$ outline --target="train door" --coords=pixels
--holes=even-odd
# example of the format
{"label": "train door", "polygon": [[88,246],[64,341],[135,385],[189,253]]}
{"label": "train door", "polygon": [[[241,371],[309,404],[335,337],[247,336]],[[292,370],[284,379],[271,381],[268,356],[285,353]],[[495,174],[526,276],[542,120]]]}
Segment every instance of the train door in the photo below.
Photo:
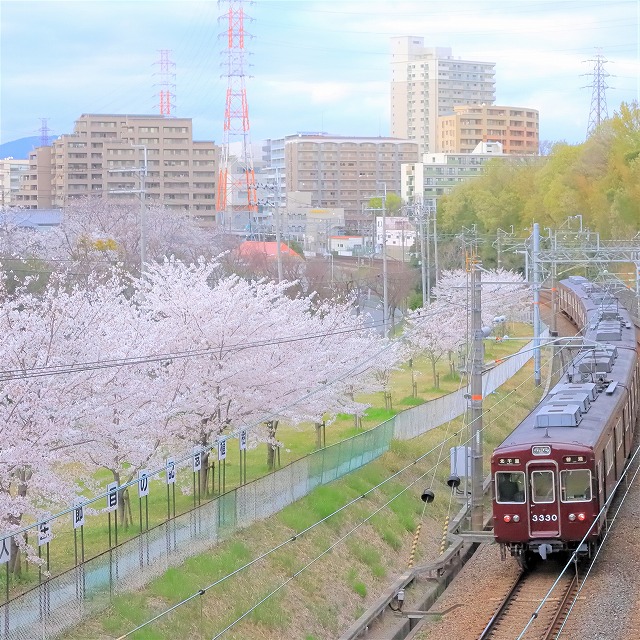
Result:
{"label": "train door", "polygon": [[544,538],[557,537],[560,532],[558,480],[558,471],[556,463],[550,461],[529,463],[528,467],[529,487],[529,532],[531,538]]}

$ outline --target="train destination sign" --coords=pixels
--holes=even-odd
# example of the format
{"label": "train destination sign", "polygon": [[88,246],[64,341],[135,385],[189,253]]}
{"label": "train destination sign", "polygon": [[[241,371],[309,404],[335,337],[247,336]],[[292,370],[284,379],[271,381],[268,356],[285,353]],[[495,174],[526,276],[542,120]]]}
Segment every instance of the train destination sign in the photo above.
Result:
{"label": "train destination sign", "polygon": [[547,456],[551,454],[551,446],[547,445],[538,445],[532,447],[532,455],[537,456]]}

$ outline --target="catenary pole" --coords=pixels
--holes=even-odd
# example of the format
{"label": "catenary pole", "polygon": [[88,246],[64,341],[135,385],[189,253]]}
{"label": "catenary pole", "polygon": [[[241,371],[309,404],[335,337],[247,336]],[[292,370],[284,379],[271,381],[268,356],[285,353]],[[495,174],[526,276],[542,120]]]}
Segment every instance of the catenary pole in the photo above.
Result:
{"label": "catenary pole", "polygon": [[483,528],[483,463],[482,418],[483,409],[482,394],[482,372],[484,361],[484,351],[481,306],[481,271],[479,267],[477,255],[474,250],[470,258],[471,280],[471,309],[473,342],[472,349],[471,372],[470,404],[471,410],[471,474],[472,478],[471,499],[471,529],[480,532]]}
{"label": "catenary pole", "polygon": [[275,202],[275,207],[274,211],[276,231],[276,240],[277,248],[276,246],[277,266],[278,282],[280,283],[283,279],[283,270],[281,250],[281,239],[279,203],[280,197],[280,188],[279,169],[276,168]]}
{"label": "catenary pole", "polygon": [[425,256],[425,245],[424,222],[424,208],[421,202],[418,206],[418,210],[420,234],[421,268],[422,298],[423,308],[426,307],[428,299],[427,292],[427,280]]}
{"label": "catenary pole", "polygon": [[541,382],[541,365],[540,342],[540,334],[541,330],[540,323],[540,301],[539,297],[540,289],[540,232],[538,223],[534,223],[533,228],[533,307],[534,351],[534,381],[536,386],[540,386]]}

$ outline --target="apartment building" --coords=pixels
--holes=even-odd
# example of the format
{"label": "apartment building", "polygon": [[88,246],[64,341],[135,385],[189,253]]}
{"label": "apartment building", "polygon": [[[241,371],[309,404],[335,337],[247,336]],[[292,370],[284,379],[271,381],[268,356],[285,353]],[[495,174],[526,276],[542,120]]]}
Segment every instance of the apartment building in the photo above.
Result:
{"label": "apartment building", "polygon": [[52,146],[43,146],[30,151],[28,157],[28,167],[21,176],[18,191],[15,197],[15,204],[23,208],[34,209],[54,209],[52,202]]}
{"label": "apartment building", "polygon": [[454,106],[468,104],[493,104],[495,100],[495,63],[454,59],[451,48],[439,47],[424,47],[424,38],[412,36],[408,37],[395,37],[391,39],[391,136],[399,138],[414,140],[420,143],[420,153],[437,152],[438,117],[454,113]]}
{"label": "apartment building", "polygon": [[21,176],[29,169],[29,161],[24,159],[15,159],[10,157],[0,160],[0,207],[4,208],[13,206],[17,204],[16,199],[19,189]]}
{"label": "apartment building", "polygon": [[410,163],[402,165],[402,178],[401,197],[408,202],[422,202],[425,207],[434,210],[439,199],[451,192],[453,188],[466,181],[482,174],[485,165],[488,161],[498,159],[504,161],[521,161],[526,156],[506,155],[500,143],[480,143],[471,153],[448,154],[444,153],[424,154],[421,163]]}
{"label": "apartment building", "polygon": [[[74,133],[60,136],[50,147],[40,147],[30,154],[29,167],[18,198],[23,206],[34,208],[63,207],[70,199],[90,195],[123,201],[140,198],[140,189],[144,188],[147,202],[159,202],[171,209],[184,211],[205,220],[215,220],[215,197],[219,158],[219,149],[212,141],[193,141],[191,119],[148,115],[84,114],[75,122]],[[143,169],[146,165],[146,176],[142,179]]]}
{"label": "apartment building", "polygon": [[452,154],[471,153],[481,142],[497,142],[501,144],[505,154],[530,155],[537,155],[539,148],[539,111],[524,107],[489,105],[454,105],[454,114],[438,117],[438,131],[437,148],[439,152]]}
{"label": "apartment building", "polygon": [[385,191],[399,193],[402,163],[417,162],[419,158],[418,143],[414,141],[379,137],[361,137],[355,138],[325,135],[311,135],[299,134],[285,138],[285,163],[287,192],[307,192],[311,194],[311,207],[320,209],[343,208],[347,233],[372,235],[372,215],[365,210],[371,198],[382,195]]}

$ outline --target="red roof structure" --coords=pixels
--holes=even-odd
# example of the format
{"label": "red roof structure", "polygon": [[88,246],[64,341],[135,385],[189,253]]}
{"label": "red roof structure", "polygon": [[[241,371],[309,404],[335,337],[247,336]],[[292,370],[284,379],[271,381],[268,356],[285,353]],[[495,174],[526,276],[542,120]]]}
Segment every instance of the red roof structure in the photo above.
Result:
{"label": "red roof structure", "polygon": [[[258,256],[263,257],[277,259],[277,242],[255,241],[244,241],[239,245],[237,250],[240,256],[249,258]],[[287,245],[281,242],[280,249],[281,256],[287,256],[301,259],[301,256]]]}

